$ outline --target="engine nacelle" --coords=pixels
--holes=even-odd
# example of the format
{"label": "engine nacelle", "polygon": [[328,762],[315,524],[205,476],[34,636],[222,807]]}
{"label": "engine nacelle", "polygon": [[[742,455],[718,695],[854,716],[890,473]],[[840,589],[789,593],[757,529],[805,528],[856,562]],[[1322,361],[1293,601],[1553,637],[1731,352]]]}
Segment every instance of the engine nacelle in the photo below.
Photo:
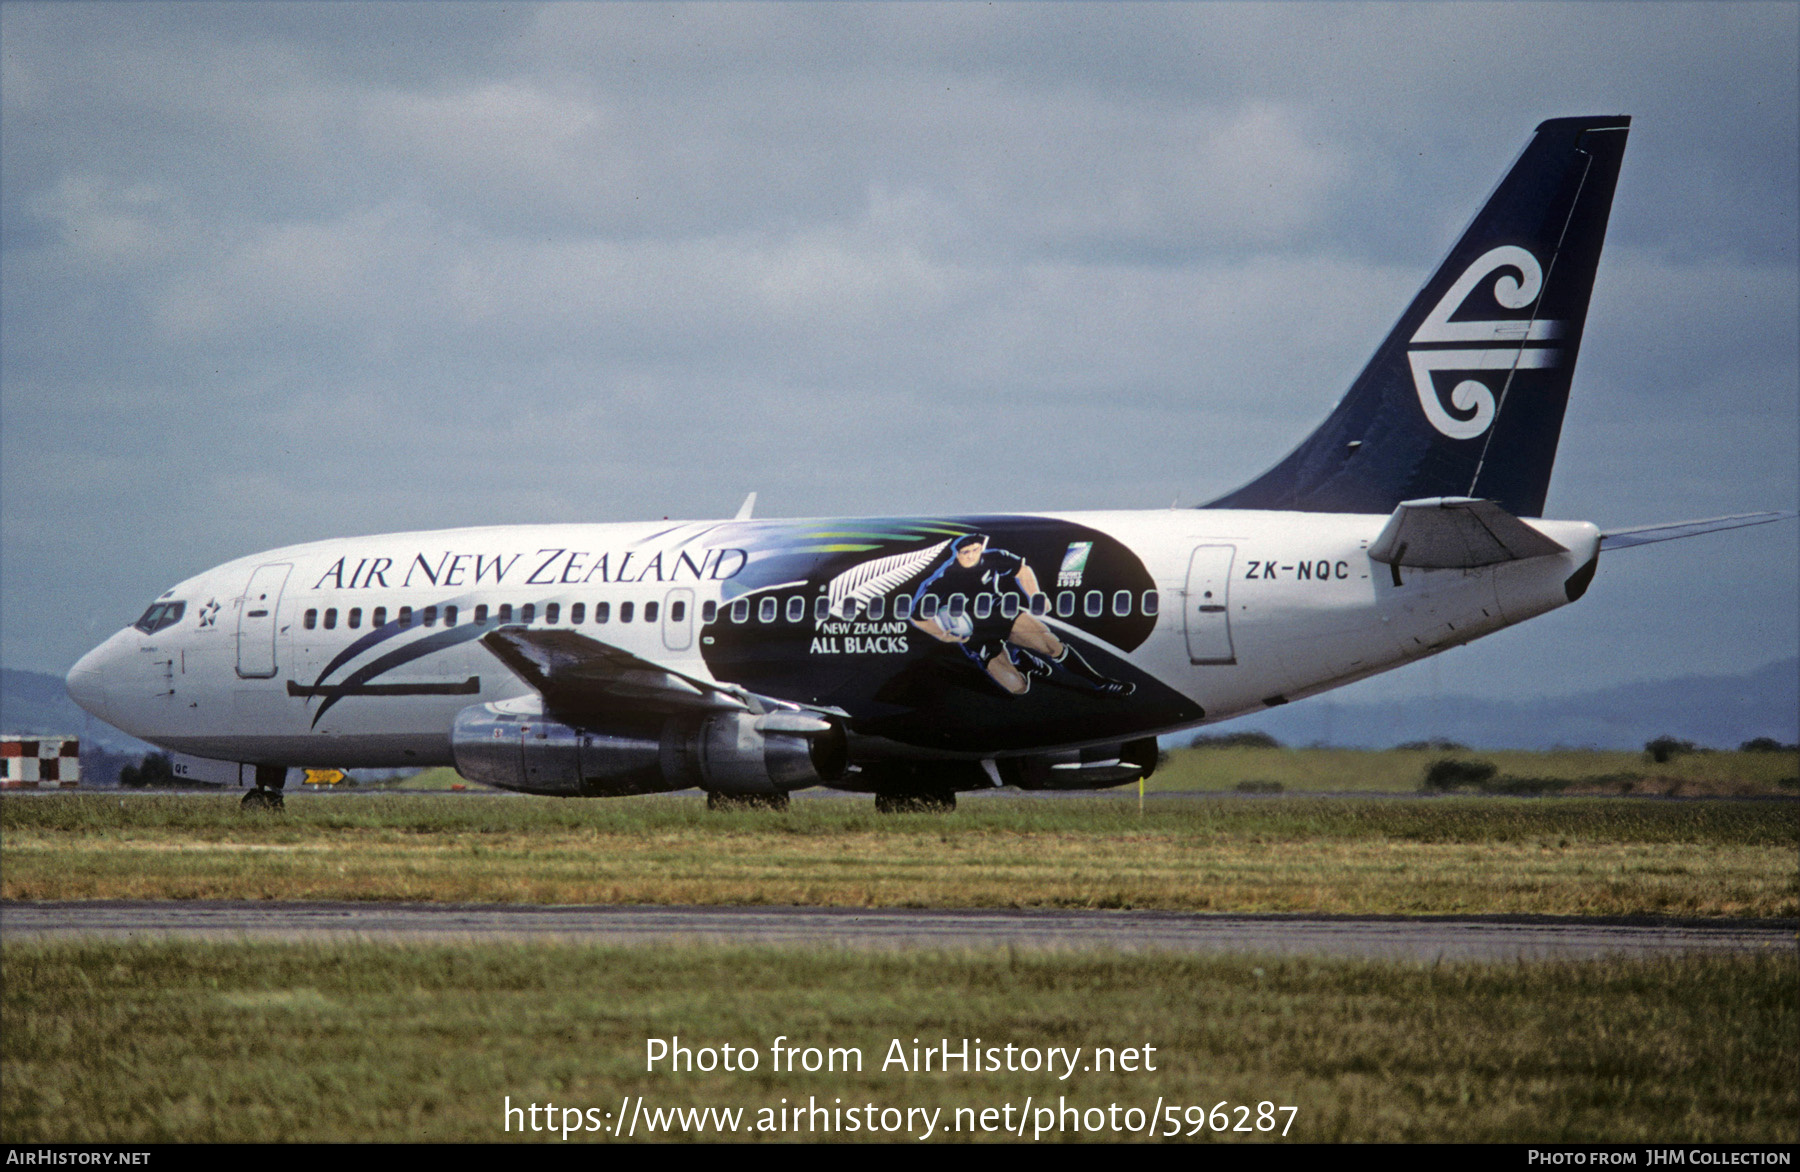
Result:
{"label": "engine nacelle", "polygon": [[612,796],[664,792],[695,786],[729,794],[772,794],[833,781],[842,776],[847,762],[847,738],[838,723],[807,713],[786,710],[760,715],[736,712],[576,727],[543,714],[532,700],[466,707],[456,718],[451,736],[457,772],[472,781],[537,794],[572,796]]}
{"label": "engine nacelle", "polygon": [[1002,759],[996,763],[1003,780],[1025,790],[1074,790],[1112,787],[1148,777],[1155,771],[1160,749],[1154,737],[1147,737],[1125,743],[1066,752]]}

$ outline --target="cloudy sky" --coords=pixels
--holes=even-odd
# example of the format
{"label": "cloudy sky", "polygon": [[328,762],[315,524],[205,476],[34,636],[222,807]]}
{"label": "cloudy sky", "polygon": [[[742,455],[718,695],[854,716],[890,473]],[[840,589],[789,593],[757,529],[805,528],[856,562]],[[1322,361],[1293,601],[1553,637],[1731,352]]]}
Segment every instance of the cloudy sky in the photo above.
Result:
{"label": "cloudy sky", "polygon": [[[1321,419],[1541,119],[1615,111],[1635,117],[1547,513],[1618,526],[1794,506],[1800,492],[1799,5],[1288,5],[36,4],[0,3],[0,663],[58,673],[182,576],[267,547],[328,536],[466,524],[727,516],[755,489],[761,516],[1191,506],[1235,487],[1281,457]],[[1433,689],[1511,697],[1760,665],[1800,649],[1800,524],[1788,523],[1610,555],[1582,604],[1358,688],[1369,698]]]}

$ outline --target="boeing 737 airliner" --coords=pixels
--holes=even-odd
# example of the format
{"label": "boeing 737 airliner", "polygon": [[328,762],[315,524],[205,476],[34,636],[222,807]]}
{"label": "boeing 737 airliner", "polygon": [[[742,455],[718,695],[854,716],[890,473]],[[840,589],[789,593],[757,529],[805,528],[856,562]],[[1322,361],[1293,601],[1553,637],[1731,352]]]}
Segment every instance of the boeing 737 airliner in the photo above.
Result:
{"label": "boeing 737 airliner", "polygon": [[1547,120],[1322,426],[1267,474],[1194,510],[802,520],[736,520],[485,528],[389,534],[292,546],[233,561],[179,583],[70,671],[69,694],[97,717],[175,752],[256,766],[247,805],[278,805],[287,768],[453,765],[467,779],[542,795],[621,795],[701,787],[716,801],[783,805],[790,790],[821,784],[874,793],[881,809],[953,806],[955,792],[979,787],[1086,788],[1134,781],[1154,768],[1158,734],[1281,705],[1427,656],[1580,599],[1604,550],[1777,518],[1768,513],[1605,534],[1588,522],[1540,519],[1628,129],[1625,116]]}

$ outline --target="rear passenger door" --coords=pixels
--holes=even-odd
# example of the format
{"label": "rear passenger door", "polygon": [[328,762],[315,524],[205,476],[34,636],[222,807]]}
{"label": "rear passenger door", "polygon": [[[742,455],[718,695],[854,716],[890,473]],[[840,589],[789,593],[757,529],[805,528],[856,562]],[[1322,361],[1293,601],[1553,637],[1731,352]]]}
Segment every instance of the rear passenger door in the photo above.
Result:
{"label": "rear passenger door", "polygon": [[1232,664],[1236,662],[1230,628],[1229,589],[1235,545],[1203,545],[1193,549],[1187,578],[1184,603],[1184,625],[1190,662],[1194,664]]}

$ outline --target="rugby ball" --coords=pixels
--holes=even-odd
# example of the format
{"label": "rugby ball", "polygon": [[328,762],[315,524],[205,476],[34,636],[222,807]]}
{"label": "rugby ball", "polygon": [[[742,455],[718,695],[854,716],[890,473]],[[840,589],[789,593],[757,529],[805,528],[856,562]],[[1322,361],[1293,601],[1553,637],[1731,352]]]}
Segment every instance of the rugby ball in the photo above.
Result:
{"label": "rugby ball", "polygon": [[935,621],[945,632],[953,637],[967,639],[973,635],[973,620],[966,612],[960,615],[951,614],[947,609],[940,609],[935,616]]}

